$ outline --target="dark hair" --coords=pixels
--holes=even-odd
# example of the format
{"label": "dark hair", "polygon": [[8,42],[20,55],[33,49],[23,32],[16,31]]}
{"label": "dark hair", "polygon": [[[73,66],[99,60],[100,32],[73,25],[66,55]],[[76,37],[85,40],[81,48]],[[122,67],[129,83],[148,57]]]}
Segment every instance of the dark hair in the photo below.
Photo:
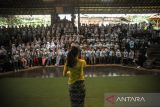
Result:
{"label": "dark hair", "polygon": [[70,51],[69,52],[67,56],[67,66],[72,67],[74,67],[76,65],[77,61],[76,57],[78,56],[79,52],[79,48],[75,46],[72,46]]}

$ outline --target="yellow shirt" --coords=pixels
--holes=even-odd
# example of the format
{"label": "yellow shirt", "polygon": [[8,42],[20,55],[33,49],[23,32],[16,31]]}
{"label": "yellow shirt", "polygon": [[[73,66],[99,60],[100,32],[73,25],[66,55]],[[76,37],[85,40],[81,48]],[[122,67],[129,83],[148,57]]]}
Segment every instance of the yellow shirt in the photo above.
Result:
{"label": "yellow shirt", "polygon": [[86,64],[85,60],[79,59],[78,60],[77,64],[73,67],[72,68],[67,66],[67,64],[64,65],[64,69],[63,74],[64,76],[68,76],[69,77],[68,84],[72,84],[77,81],[80,80],[84,80],[85,79],[84,72],[84,68],[86,65]]}

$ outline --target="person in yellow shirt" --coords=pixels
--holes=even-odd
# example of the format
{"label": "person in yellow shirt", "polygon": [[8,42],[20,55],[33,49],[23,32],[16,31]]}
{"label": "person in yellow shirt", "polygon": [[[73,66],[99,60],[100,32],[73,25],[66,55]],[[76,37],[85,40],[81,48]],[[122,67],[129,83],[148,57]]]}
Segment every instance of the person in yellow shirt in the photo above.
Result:
{"label": "person in yellow shirt", "polygon": [[73,45],[67,56],[66,62],[64,66],[64,68],[63,75],[68,77],[69,90],[71,103],[71,107],[84,107],[85,93],[85,86],[84,82],[85,78],[84,72],[84,68],[86,65],[86,64],[85,60],[83,60],[78,57],[80,53],[80,49],[78,47],[74,46]]}

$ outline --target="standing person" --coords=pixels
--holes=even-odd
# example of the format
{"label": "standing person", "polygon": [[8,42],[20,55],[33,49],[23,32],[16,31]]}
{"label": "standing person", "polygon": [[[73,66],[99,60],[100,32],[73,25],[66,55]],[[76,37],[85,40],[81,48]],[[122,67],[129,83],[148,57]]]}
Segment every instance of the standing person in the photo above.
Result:
{"label": "standing person", "polygon": [[105,58],[106,52],[104,47],[102,50],[102,57],[103,55],[102,59],[102,63],[105,64]]}
{"label": "standing person", "polygon": [[27,50],[26,53],[27,58],[26,56],[27,59],[28,65],[30,67],[32,67],[33,63],[33,54],[31,50]]}
{"label": "standing person", "polygon": [[105,64],[108,64],[109,62],[109,51],[106,47],[105,49]]}
{"label": "standing person", "polygon": [[46,66],[47,64],[47,66],[52,64],[52,50],[48,50],[47,53],[48,58],[47,61]]}
{"label": "standing person", "polygon": [[123,53],[123,64],[126,65],[128,64],[128,51],[125,49]]}
{"label": "standing person", "polygon": [[99,49],[97,49],[95,54],[96,56],[96,64],[100,64],[100,53]]}
{"label": "standing person", "polygon": [[33,65],[36,66],[38,65],[38,51],[40,50],[36,49],[37,50],[33,51]]}
{"label": "standing person", "polygon": [[129,43],[129,48],[133,50],[134,50],[135,44],[135,42],[131,39]]}
{"label": "standing person", "polygon": [[64,55],[64,62],[67,58],[67,56],[69,51],[70,50],[66,49]]}
{"label": "standing person", "polygon": [[116,55],[114,56],[116,56],[115,60],[116,58],[115,62],[116,64],[120,64],[121,62],[121,55],[122,57],[121,52],[118,48],[116,51]]}
{"label": "standing person", "polygon": [[41,59],[43,60],[41,61],[43,66],[47,65],[46,64],[47,58],[47,50],[43,51]]}
{"label": "standing person", "polygon": [[104,63],[103,62],[103,54],[102,50],[104,49],[100,49],[100,55],[99,60],[100,58],[100,64]]}
{"label": "standing person", "polygon": [[18,52],[17,50],[15,54],[14,53],[12,57],[13,59],[13,63],[15,73],[17,70],[18,72],[19,67],[18,60],[19,62],[19,57],[20,57],[18,53]]}
{"label": "standing person", "polygon": [[131,64],[133,64],[134,56],[134,51],[132,49],[129,53],[129,57],[128,55],[129,59],[129,64],[133,65]]}
{"label": "standing person", "polygon": [[109,55],[109,64],[113,64],[114,62],[114,51],[111,49],[110,48]]}
{"label": "standing person", "polygon": [[88,63],[91,64],[92,64],[92,58],[91,53],[91,49],[88,49],[87,53],[88,55]]}
{"label": "standing person", "polygon": [[96,63],[96,58],[94,49],[92,47],[91,52],[91,63],[92,65]]}
{"label": "standing person", "polygon": [[56,56],[57,54],[56,58],[56,62],[55,66],[59,66],[60,65],[61,55],[61,50],[59,49],[57,49]]}
{"label": "standing person", "polygon": [[87,59],[85,59],[88,65],[89,63],[90,65],[89,56],[90,58],[90,53],[88,49],[86,49],[85,52],[85,58]]}
{"label": "standing person", "polygon": [[85,59],[85,49],[82,49],[81,52],[81,58],[84,59]]}
{"label": "standing person", "polygon": [[20,50],[20,60],[23,68],[26,68],[27,64],[26,55],[24,51],[22,50]]}
{"label": "standing person", "polygon": [[69,78],[68,82],[69,86],[69,90],[71,103],[71,107],[84,107],[85,93],[85,86],[84,82],[85,78],[84,73],[84,68],[86,65],[86,64],[85,60],[80,59],[78,58],[80,51],[79,53],[79,48],[78,48],[74,46],[73,46],[69,52],[67,56],[67,59],[65,64],[64,67],[63,75],[66,76],[70,77]]}

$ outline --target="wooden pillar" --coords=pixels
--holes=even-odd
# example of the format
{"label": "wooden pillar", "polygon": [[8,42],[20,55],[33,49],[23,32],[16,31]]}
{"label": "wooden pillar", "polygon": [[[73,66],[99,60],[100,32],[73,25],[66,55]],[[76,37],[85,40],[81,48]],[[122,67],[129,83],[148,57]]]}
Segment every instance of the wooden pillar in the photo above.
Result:
{"label": "wooden pillar", "polygon": [[52,14],[51,12],[51,25],[55,24],[58,20],[58,13],[56,13],[56,9],[55,8]]}
{"label": "wooden pillar", "polygon": [[78,7],[78,30],[80,26],[80,9]]}

